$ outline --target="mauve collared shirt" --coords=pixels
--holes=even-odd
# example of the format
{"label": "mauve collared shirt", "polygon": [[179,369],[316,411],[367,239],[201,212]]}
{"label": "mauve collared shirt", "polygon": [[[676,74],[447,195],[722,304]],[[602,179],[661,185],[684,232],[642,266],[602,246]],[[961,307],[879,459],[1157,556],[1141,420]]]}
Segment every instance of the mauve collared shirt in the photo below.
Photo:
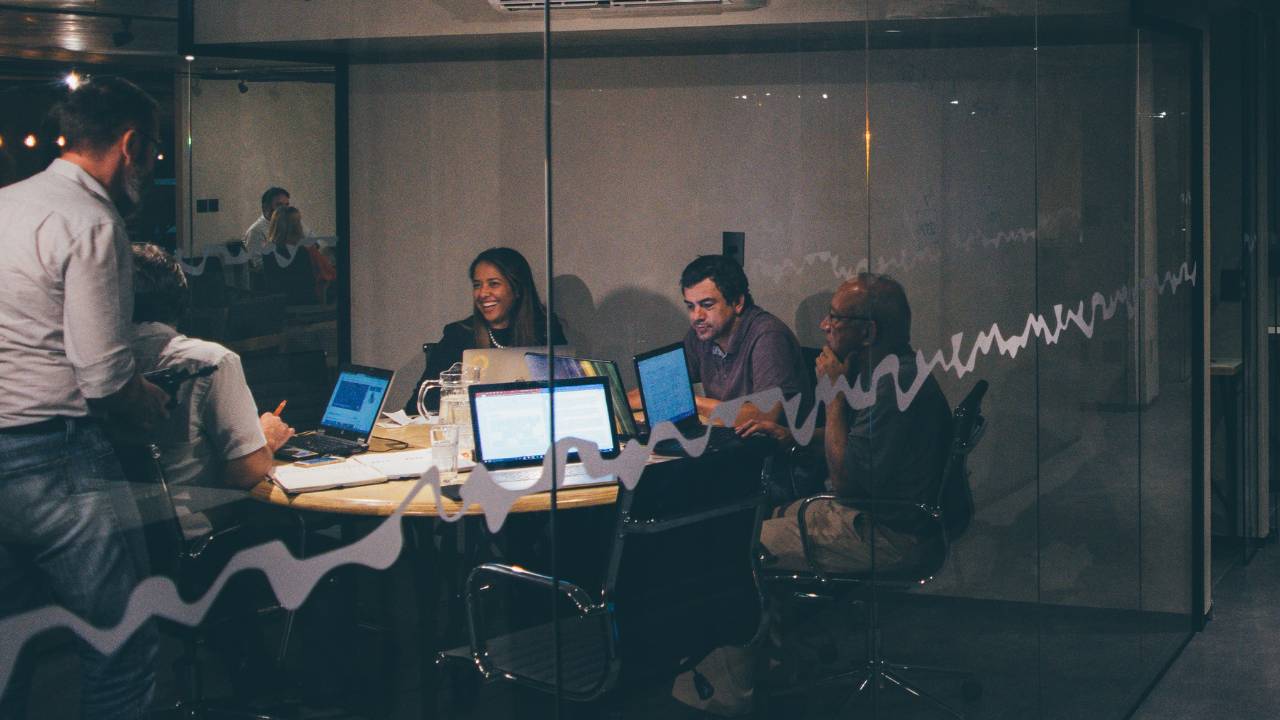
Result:
{"label": "mauve collared shirt", "polygon": [[132,259],[126,226],[102,185],[76,164],[58,158],[43,172],[0,190],[0,428],[26,425],[58,416],[80,417],[88,414],[87,398],[102,398],[116,393],[135,372],[130,343],[132,332]]}
{"label": "mauve collared shirt", "polygon": [[702,382],[705,396],[717,400],[730,400],[774,387],[780,388],[787,398],[801,392],[806,398],[812,393],[807,379],[808,375],[798,341],[793,332],[781,320],[753,304],[743,311],[724,352],[712,341],[699,341],[691,328],[686,335],[684,343],[693,382]]}

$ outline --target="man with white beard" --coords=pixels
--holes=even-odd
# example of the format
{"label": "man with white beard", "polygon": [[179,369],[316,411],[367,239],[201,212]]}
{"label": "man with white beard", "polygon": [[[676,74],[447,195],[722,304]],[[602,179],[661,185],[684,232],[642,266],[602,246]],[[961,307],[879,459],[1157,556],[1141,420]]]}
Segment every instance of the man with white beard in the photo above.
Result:
{"label": "man with white beard", "polygon": [[[67,150],[43,172],[0,190],[0,452],[0,620],[50,602],[100,628],[119,624],[132,591],[147,570],[145,560],[129,542],[118,511],[123,475],[103,427],[109,424],[126,432],[152,429],[166,414],[167,394],[137,373],[132,352],[132,255],[123,216],[137,209],[150,182],[157,150],[157,103],[135,85],[114,77],[84,83],[61,103],[57,111]],[[141,718],[154,690],[153,663],[158,640],[153,623],[147,622],[119,649],[106,655],[79,641],[81,718]],[[20,663],[0,704],[0,718],[23,717],[31,668]]]}

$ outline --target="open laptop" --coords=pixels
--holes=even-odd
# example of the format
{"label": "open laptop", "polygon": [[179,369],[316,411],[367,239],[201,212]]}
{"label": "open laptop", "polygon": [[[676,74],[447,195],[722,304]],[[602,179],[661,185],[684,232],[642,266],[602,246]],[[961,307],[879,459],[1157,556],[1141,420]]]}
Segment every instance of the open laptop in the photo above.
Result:
{"label": "open laptop", "polygon": [[[719,449],[742,442],[732,428],[720,426],[706,426],[699,419],[683,343],[677,343],[636,355],[634,359],[637,379],[648,431],[640,437],[644,443],[654,427],[663,422],[671,422],[685,438],[698,438],[709,432],[708,447]],[[667,440],[654,445],[653,453],[682,456],[686,454],[678,442]]]}
{"label": "open laptop", "polygon": [[[546,346],[523,346],[519,347],[467,349],[463,351],[462,362],[464,366],[475,366],[480,368],[479,381],[483,383],[495,383],[521,381],[531,379],[525,360],[526,353],[546,353]],[[572,356],[574,350],[566,346],[556,346],[557,354]]]}
{"label": "open laptop", "polygon": [[276,453],[277,457],[288,460],[304,459],[314,454],[348,456],[366,451],[376,421],[382,409],[394,374],[392,370],[347,364],[342,367],[318,429],[312,432],[295,435]]}
{"label": "open laptop", "polygon": [[[622,442],[637,436],[637,428],[627,400],[618,368],[614,361],[579,358],[557,355],[553,357],[556,379],[587,377],[603,377],[608,380],[611,403],[616,432]],[[537,353],[529,352],[524,356],[531,380],[545,381],[549,377],[547,357],[545,353]]]}
{"label": "open laptop", "polygon": [[[476,461],[483,464],[496,482],[508,489],[525,489],[535,484],[541,476],[543,460],[550,445],[549,427],[551,391],[546,382],[516,382],[472,385],[469,389],[475,445]],[[612,419],[607,379],[600,377],[557,380],[554,387],[556,438],[575,437],[595,442],[603,458],[615,458],[621,450]],[[615,476],[590,477],[575,453],[571,453],[558,483],[560,488],[607,484],[617,481]]]}

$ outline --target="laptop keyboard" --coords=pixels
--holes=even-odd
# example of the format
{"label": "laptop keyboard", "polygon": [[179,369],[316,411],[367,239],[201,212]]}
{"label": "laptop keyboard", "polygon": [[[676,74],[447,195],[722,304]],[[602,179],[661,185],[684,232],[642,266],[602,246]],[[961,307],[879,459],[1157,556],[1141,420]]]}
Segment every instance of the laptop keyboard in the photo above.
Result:
{"label": "laptop keyboard", "polygon": [[324,455],[348,456],[357,452],[361,449],[357,444],[318,434],[310,435],[296,435],[288,441],[289,445],[301,448]]}
{"label": "laptop keyboard", "polygon": [[[504,484],[531,483],[538,480],[542,476],[543,469],[541,465],[533,467],[499,471],[495,474],[497,480]],[[567,464],[562,475],[560,485],[573,484],[573,480],[582,480],[590,477],[586,471],[585,466],[579,463]]]}
{"label": "laptop keyboard", "polygon": [[[690,440],[697,440],[709,431],[710,435],[705,451],[720,450],[737,446],[741,443],[741,439],[733,428],[716,425],[714,426],[703,426],[703,431],[693,433],[686,438]],[[651,451],[655,454],[672,457],[687,457],[688,454],[677,439],[667,439],[654,444]]]}

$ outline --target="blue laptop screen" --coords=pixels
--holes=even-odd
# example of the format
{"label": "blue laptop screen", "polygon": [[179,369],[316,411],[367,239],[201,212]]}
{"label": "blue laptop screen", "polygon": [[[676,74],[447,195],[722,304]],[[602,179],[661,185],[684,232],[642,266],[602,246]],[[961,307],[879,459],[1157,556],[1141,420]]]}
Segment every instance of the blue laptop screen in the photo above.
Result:
{"label": "blue laptop screen", "polygon": [[322,427],[368,435],[374,424],[384,396],[390,383],[389,379],[353,371],[344,371],[340,375],[321,422]]}
{"label": "blue laptop screen", "polygon": [[675,423],[696,415],[696,408],[689,377],[683,346],[678,346],[667,352],[637,361],[637,370],[643,395],[642,399],[647,422],[651,428],[664,421]]}

